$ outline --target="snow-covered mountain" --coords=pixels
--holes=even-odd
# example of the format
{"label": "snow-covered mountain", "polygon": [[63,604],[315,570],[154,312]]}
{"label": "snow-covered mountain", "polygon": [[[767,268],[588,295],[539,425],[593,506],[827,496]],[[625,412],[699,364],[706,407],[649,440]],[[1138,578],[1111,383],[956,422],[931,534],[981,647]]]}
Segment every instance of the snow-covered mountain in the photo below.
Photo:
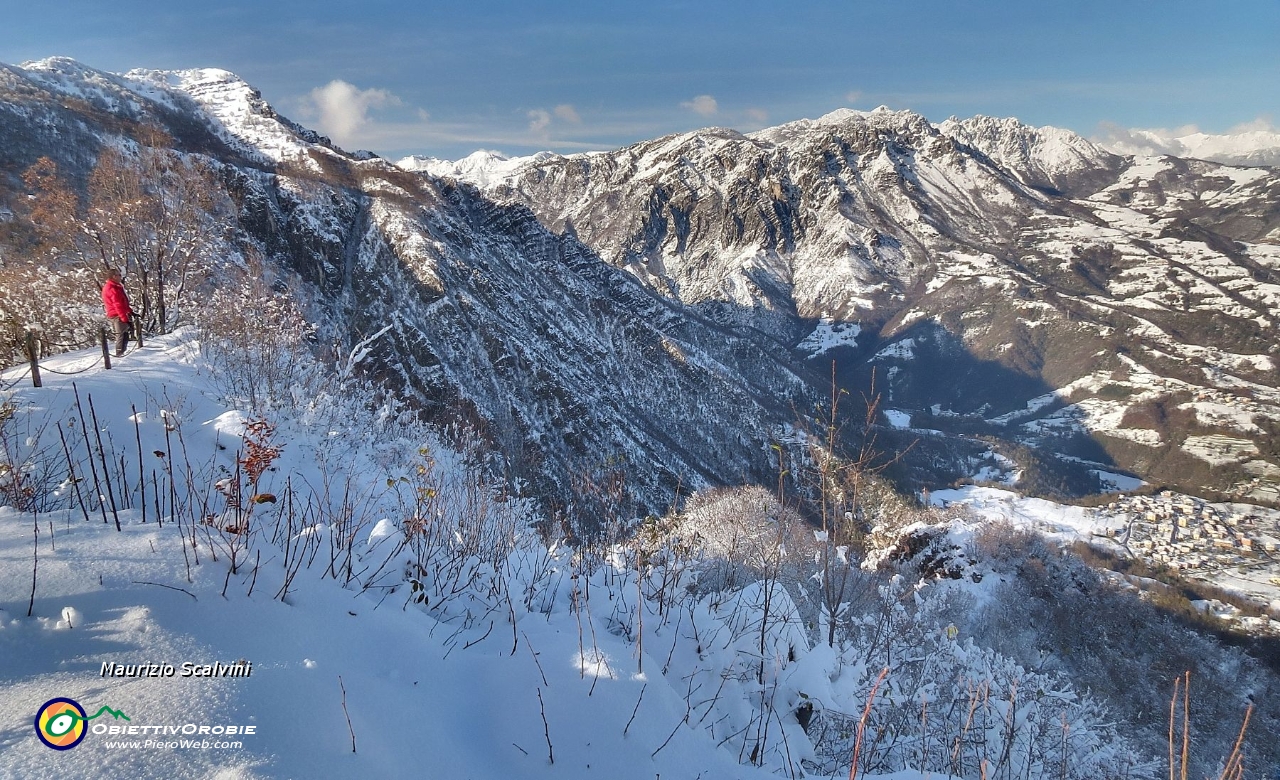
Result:
{"label": "snow-covered mountain", "polygon": [[[50,99],[61,101],[83,101],[83,105],[63,102],[63,109],[88,109],[136,122],[156,122],[171,130],[188,130],[175,136],[188,141],[193,130],[182,125],[195,120],[199,133],[211,133],[228,147],[261,163],[276,163],[303,155],[314,145],[330,146],[328,139],[278,115],[253,87],[226,70],[207,68],[176,71],[134,70],[120,76],[93,69],[69,58],[57,57],[23,64],[19,69],[4,65],[4,86],[19,96],[48,107]],[[13,110],[22,104],[15,99]]]}
{"label": "snow-covered mountain", "polygon": [[[490,193],[497,201],[527,205],[553,231],[572,234],[658,292],[793,345],[829,321],[858,324],[856,347],[839,353],[850,385],[877,366],[888,407],[909,412],[919,435],[965,430],[1041,445],[1054,452],[1153,478],[1276,499],[1277,464],[1266,443],[1279,418],[1275,345],[1280,177],[1274,171],[1168,158],[1119,158],[1070,133],[981,118],[934,126],[918,114],[882,111],[837,113],[744,136],[730,131],[705,131],[664,138],[619,150],[526,164]],[[1230,456],[1207,455],[1185,439],[1220,435],[1237,442]]]}
{"label": "snow-covered mountain", "polygon": [[909,111],[841,111],[748,134],[714,128],[646,141],[616,151],[509,159],[484,151],[454,164],[420,157],[392,163],[349,154],[274,112],[251,87],[224,71],[102,73],[64,59],[0,70],[0,165],[15,174],[46,153],[83,172],[101,145],[152,121],[166,128],[179,149],[219,160],[244,236],[305,280],[328,302],[332,332],[351,342],[392,324],[369,357],[375,373],[435,420],[470,424],[506,452],[505,467],[550,501],[587,474],[620,467],[646,505],[661,505],[676,487],[765,478],[777,468],[770,449],[829,380],[832,358],[846,387],[865,391],[873,374],[890,417],[880,445],[912,449],[897,473],[915,485],[947,483],[1016,460],[1027,488],[1064,494],[1099,487],[1098,474],[1126,472],[1154,481],[1272,501],[1280,499],[1277,310],[1280,306],[1280,177],[1273,169],[1232,167],[1176,157],[1119,157],[1070,132],[984,117],[935,123]]}
{"label": "snow-covered mountain", "polygon": [[1158,130],[1136,129],[1130,130],[1112,129],[1106,138],[1100,139],[1099,143],[1117,154],[1141,156],[1166,155],[1212,161],[1224,164],[1246,166],[1280,166],[1280,133],[1267,122],[1254,122],[1225,133],[1215,134],[1194,131],[1181,133]]}
{"label": "snow-covered mountain", "polygon": [[416,155],[403,158],[396,162],[397,166],[409,171],[425,173],[435,177],[446,177],[461,180],[484,189],[511,175],[524,164],[538,162],[558,156],[547,151],[533,156],[511,158],[499,152],[487,150],[480,150],[460,160],[450,161]]}

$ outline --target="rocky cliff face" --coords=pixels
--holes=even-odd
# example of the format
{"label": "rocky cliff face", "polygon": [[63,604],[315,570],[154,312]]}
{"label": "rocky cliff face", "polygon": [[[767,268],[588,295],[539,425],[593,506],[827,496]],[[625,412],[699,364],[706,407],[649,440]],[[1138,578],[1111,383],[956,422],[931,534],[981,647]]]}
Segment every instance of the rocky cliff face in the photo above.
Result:
{"label": "rocky cliff face", "polygon": [[455,163],[413,159],[400,164],[346,153],[274,112],[251,87],[224,71],[100,73],[68,60],[0,69],[0,164],[10,178],[43,153],[85,172],[101,144],[134,135],[142,121],[164,125],[180,150],[217,159],[238,208],[241,235],[308,281],[330,310],[336,333],[352,340],[392,324],[366,365],[438,421],[466,419],[504,449],[506,467],[548,501],[568,501],[573,484],[625,472],[640,503],[661,507],[677,486],[773,479],[771,443],[782,438],[837,363],[838,379],[852,390],[882,390],[882,445],[911,450],[898,475],[933,485],[963,476],[1012,477],[1011,457],[1029,488],[1067,493],[1099,486],[1098,475],[1124,471],[1190,488],[1275,500],[1279,474],[1276,320],[1280,297],[1276,172],[1167,158],[1119,158],[1066,131],[980,117],[935,125],[908,111],[839,112],[746,135],[718,128],[652,140],[612,152],[509,160],[489,153]]}

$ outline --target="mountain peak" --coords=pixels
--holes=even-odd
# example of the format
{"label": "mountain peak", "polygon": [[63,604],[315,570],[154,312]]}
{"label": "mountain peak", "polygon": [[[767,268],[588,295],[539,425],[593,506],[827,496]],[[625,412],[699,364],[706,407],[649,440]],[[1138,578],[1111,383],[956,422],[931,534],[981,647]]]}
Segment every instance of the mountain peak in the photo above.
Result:
{"label": "mountain peak", "polygon": [[218,68],[193,68],[175,70],[133,69],[123,75],[128,80],[162,83],[175,88],[186,90],[199,85],[226,84],[243,85],[252,89],[243,79],[230,71]]}
{"label": "mountain peak", "polygon": [[940,132],[979,151],[1030,186],[1066,192],[1082,189],[1087,190],[1102,180],[1094,175],[1099,171],[1115,171],[1121,163],[1120,158],[1072,131],[1051,126],[1035,127],[1012,117],[1001,118],[979,115],[963,120],[949,118],[937,127]]}
{"label": "mountain peak", "polygon": [[30,72],[38,72],[42,71],[64,73],[91,73],[103,75],[104,73],[81,63],[73,58],[65,56],[53,56],[35,60],[23,62],[19,66],[22,70]]}
{"label": "mountain peak", "polygon": [[135,69],[121,75],[97,70],[68,57],[58,56],[24,63],[13,71],[44,90],[84,101],[102,111],[135,121],[166,123],[166,116],[181,114],[198,117],[214,135],[241,153],[264,162],[277,162],[283,159],[304,157],[306,150],[314,146],[330,146],[327,139],[280,116],[262,97],[260,92],[236,74],[221,68],[198,68],[175,70]]}
{"label": "mountain peak", "polygon": [[750,139],[779,144],[785,144],[798,137],[817,131],[829,132],[833,128],[860,128],[873,134],[887,134],[903,140],[932,137],[938,135],[937,129],[924,115],[908,110],[896,110],[883,105],[869,111],[846,108],[840,108],[823,115],[816,119],[802,119],[747,134]]}
{"label": "mountain peak", "polygon": [[428,156],[412,155],[396,161],[394,165],[405,170],[425,173],[432,176],[456,179],[470,183],[482,189],[502,183],[525,165],[540,163],[560,157],[552,152],[539,152],[533,155],[513,158],[499,151],[481,149],[459,160],[451,161]]}

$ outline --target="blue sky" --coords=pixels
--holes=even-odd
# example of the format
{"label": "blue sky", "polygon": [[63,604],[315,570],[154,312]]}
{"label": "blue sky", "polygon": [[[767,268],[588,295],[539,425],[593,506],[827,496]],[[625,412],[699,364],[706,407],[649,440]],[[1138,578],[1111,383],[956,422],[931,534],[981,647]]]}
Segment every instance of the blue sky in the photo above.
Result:
{"label": "blue sky", "polygon": [[396,156],[411,152],[455,159],[482,147],[519,155],[540,149],[569,152],[610,147],[714,124],[746,131],[848,107],[869,109],[881,104],[918,111],[934,121],[983,113],[1066,127],[1096,138],[1109,127],[1170,129],[1193,125],[1212,133],[1250,122],[1272,127],[1280,117],[1280,3],[1276,0],[988,2],[900,0],[879,3],[728,0],[695,2],[475,1],[248,2],[4,0],[0,7],[0,63],[67,55],[100,69],[218,67],[237,72],[283,113],[333,136],[341,145]]}

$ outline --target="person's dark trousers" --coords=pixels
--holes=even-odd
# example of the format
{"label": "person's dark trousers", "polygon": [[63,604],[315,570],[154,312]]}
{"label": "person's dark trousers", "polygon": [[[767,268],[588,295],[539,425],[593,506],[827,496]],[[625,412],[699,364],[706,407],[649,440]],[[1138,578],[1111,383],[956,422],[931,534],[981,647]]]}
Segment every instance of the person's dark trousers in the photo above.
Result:
{"label": "person's dark trousers", "polygon": [[115,330],[115,357],[123,356],[129,340],[129,332],[131,325],[123,321],[117,317],[110,318]]}

